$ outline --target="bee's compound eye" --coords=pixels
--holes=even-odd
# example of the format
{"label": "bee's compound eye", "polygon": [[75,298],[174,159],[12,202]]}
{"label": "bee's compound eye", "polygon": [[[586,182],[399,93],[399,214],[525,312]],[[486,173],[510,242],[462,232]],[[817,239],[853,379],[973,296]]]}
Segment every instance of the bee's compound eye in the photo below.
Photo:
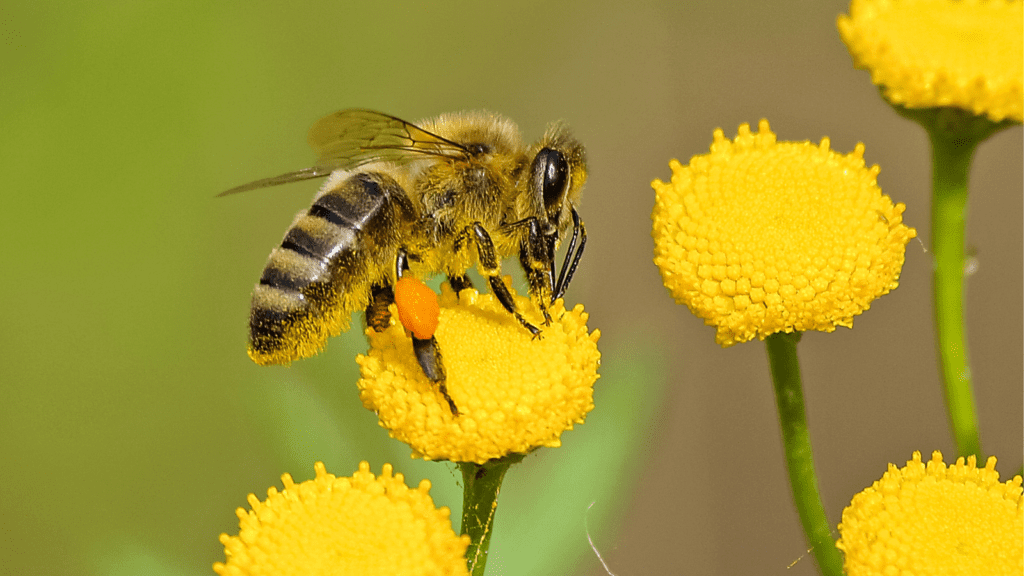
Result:
{"label": "bee's compound eye", "polygon": [[405,276],[397,281],[394,288],[394,294],[399,318],[404,327],[418,339],[426,340],[432,337],[438,325],[440,311],[437,296],[431,289],[420,280],[409,276]]}
{"label": "bee's compound eye", "polygon": [[542,194],[546,210],[550,212],[557,210],[561,204],[568,180],[569,167],[564,155],[560,151],[549,148],[543,148],[538,153],[533,162],[533,182]]}

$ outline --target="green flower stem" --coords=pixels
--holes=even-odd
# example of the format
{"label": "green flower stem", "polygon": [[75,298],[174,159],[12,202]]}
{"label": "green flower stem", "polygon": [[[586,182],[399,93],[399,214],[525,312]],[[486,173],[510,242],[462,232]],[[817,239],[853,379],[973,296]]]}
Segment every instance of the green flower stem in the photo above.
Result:
{"label": "green flower stem", "polygon": [[525,455],[515,454],[500,459],[488,461],[482,465],[470,462],[458,463],[463,475],[463,486],[464,494],[461,533],[469,535],[471,540],[466,553],[468,570],[472,576],[480,576],[484,575],[489,545],[497,503],[497,499],[504,476],[510,466],[522,460]]}
{"label": "green flower stem", "polygon": [[812,548],[819,570],[826,576],[843,576],[843,559],[832,538],[832,529],[827,518],[819,495],[803,399],[799,362],[795,348],[800,334],[775,333],[765,340],[775,392],[788,471],[795,504],[806,536]]}
{"label": "green flower stem", "polygon": [[932,249],[934,260],[934,311],[937,330],[937,340],[948,412],[959,456],[981,455],[979,431],[967,345],[964,311],[965,234],[969,168],[977,141],[959,141],[940,130],[928,130],[932,146],[933,178],[932,221]]}
{"label": "green flower stem", "polygon": [[934,312],[937,330],[936,336],[948,413],[959,457],[975,455],[982,461],[979,428],[967,344],[964,309],[965,267],[965,235],[969,172],[973,156],[978,144],[999,130],[1014,124],[1007,121],[997,123],[958,108],[909,109],[894,105],[894,109],[901,115],[922,125],[928,133],[932,149],[933,196],[932,201],[932,250],[934,261]]}

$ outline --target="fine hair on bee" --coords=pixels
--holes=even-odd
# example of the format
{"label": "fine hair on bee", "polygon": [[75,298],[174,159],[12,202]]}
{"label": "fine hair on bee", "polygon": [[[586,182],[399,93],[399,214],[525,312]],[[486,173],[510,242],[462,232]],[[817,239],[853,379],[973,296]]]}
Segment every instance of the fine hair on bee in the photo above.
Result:
{"label": "fine hair on bee", "polygon": [[[252,297],[248,354],[259,365],[283,364],[318,353],[329,338],[348,328],[352,312],[363,310],[368,327],[381,332],[391,324],[389,305],[395,301],[394,286],[405,274],[420,279],[443,273],[456,292],[473,286],[466,271],[475,266],[505,309],[535,337],[542,332],[522,316],[501,276],[501,259],[516,255],[526,275],[531,298],[549,323],[548,306],[563,295],[577,268],[586,243],[586,231],[577,209],[587,172],[584,148],[561,121],[550,125],[540,141],[524,144],[516,125],[504,116],[483,112],[463,112],[443,115],[414,124],[373,110],[348,109],[321,118],[310,130],[308,142],[319,158],[315,166],[227,189],[222,195],[326,176],[310,208],[297,215],[280,245],[272,251]],[[455,416],[459,414],[443,383],[445,379],[441,352],[432,334],[427,338],[413,337],[417,359],[427,377],[437,384]],[[567,236],[570,243],[556,276],[555,250]]]}

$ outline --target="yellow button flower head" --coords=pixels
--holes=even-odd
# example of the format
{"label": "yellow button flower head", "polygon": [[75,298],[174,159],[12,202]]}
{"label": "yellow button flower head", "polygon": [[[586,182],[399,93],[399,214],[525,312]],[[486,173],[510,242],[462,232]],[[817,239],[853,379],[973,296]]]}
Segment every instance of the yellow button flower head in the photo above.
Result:
{"label": "yellow button flower head", "polygon": [[728,140],[720,129],[715,131],[710,154],[694,156],[687,167],[673,159],[671,184],[655,180],[656,201],[652,216],[656,263],[673,298],[717,329],[716,340],[723,347],[780,332],[815,330],[830,332],[837,326],[852,326],[853,317],[867,309],[871,301],[897,287],[906,244],[917,232],[902,223],[903,204],[894,205],[876,186],[878,167],[865,168],[861,143],[847,156],[830,151],[827,137],[817,147],[809,142],[778,142],[764,119],[754,135],[747,124],[741,125],[735,141]]}
{"label": "yellow button flower head", "polygon": [[451,528],[449,508],[436,509],[429,495],[430,482],[424,479],[417,489],[408,489],[401,474],[392,475],[392,466],[385,464],[381,476],[374,477],[365,461],[351,478],[339,478],[327,473],[323,464],[317,462],[315,479],[296,484],[287,473],[282,478],[285,490],[269,489],[266,501],[261,501],[251,493],[248,498],[252,510],[237,509],[241,529],[238,536],[221,535],[220,540],[225,547],[227,562],[214,564],[214,572],[223,576],[291,575],[432,576],[468,574],[465,555],[469,540],[467,536],[457,537]]}
{"label": "yellow button flower head", "polygon": [[997,122],[1007,118],[1022,122],[1024,114],[1024,2],[1003,0],[852,0],[849,16],[839,16],[838,24],[839,31],[853,58],[855,67],[870,70],[873,83],[882,87],[884,95],[890,102],[910,108],[951,107],[962,108]]}
{"label": "yellow button flower head", "polygon": [[845,569],[848,576],[888,576],[893,575],[934,576],[1020,576],[1024,571],[1024,513],[1020,475],[1005,483],[999,483],[995,457],[990,457],[984,469],[977,468],[974,455],[947,468],[936,450],[927,464],[922,463],[920,452],[915,452],[905,468],[898,469],[892,463],[881,479],[855,497],[843,513],[837,547],[845,552]]}
{"label": "yellow button flower head", "polygon": [[600,357],[596,344],[600,331],[588,332],[582,305],[568,312],[559,301],[549,308],[551,324],[544,327],[541,312],[526,298],[515,296],[516,305],[526,319],[541,328],[541,338],[534,338],[501,306],[495,296],[465,289],[458,296],[444,284],[440,301],[442,314],[435,335],[443,357],[447,390],[460,412],[455,418],[437,386],[427,380],[414,356],[411,340],[397,322],[384,332],[366,331],[371,347],[367,355],[358,357],[362,378],[358,384],[364,406],[378,413],[380,425],[413,449],[413,456],[427,459],[482,463],[514,453],[524,454],[539,446],[560,446],[560,433],[581,422],[593,407],[592,395]]}

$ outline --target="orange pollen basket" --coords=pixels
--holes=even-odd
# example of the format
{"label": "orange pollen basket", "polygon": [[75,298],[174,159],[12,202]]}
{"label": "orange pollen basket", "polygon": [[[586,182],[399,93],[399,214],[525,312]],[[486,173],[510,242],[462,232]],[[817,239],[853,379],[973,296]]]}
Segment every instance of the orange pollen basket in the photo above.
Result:
{"label": "orange pollen basket", "polygon": [[439,321],[440,309],[436,293],[420,280],[408,276],[400,279],[395,283],[394,292],[399,318],[404,327],[417,338],[423,340],[429,339],[433,336]]}

